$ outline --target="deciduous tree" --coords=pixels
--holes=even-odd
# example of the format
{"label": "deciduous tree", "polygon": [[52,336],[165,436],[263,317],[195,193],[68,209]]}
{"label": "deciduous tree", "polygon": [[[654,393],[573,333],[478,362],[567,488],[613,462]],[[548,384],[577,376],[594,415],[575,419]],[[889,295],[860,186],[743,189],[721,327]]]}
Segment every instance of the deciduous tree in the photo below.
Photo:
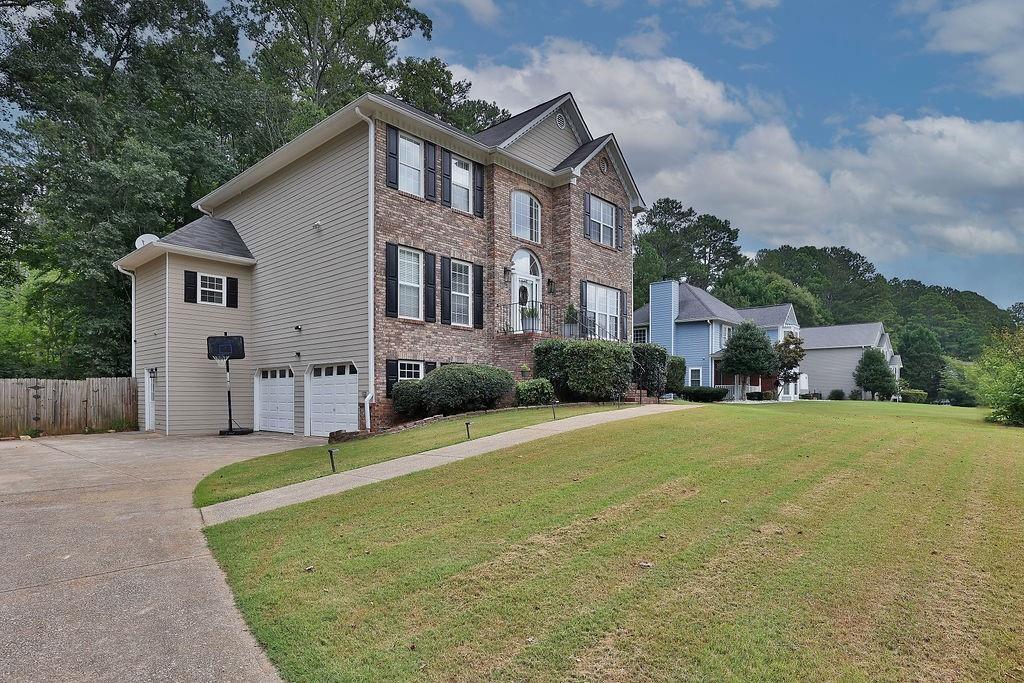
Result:
{"label": "deciduous tree", "polygon": [[868,348],[864,352],[854,372],[854,381],[862,390],[870,392],[874,397],[886,400],[897,392],[896,380],[882,351],[876,348]]}
{"label": "deciduous tree", "polygon": [[724,375],[738,375],[742,377],[742,391],[741,398],[746,396],[749,375],[764,375],[775,376],[779,371],[779,359],[768,337],[757,325],[750,321],[744,321],[734,329],[723,351],[719,366]]}

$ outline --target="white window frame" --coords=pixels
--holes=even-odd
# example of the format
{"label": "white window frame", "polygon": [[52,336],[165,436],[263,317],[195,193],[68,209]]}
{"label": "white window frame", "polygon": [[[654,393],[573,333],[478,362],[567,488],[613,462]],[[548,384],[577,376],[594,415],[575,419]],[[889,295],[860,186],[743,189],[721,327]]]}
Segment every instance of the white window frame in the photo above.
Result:
{"label": "white window frame", "polygon": [[720,344],[723,349],[726,345],[729,339],[732,335],[733,326],[726,325],[722,325],[721,332],[721,339]]}
{"label": "white window frame", "polygon": [[[398,360],[398,382],[412,380],[418,380],[423,378],[424,374],[424,367],[425,363],[422,361]],[[407,376],[403,377],[403,373],[409,374],[415,372],[416,376]]]}
{"label": "white window frame", "polygon": [[[474,166],[472,161],[452,154],[451,159],[452,170],[451,173],[451,200],[452,208],[457,211],[468,214],[473,214],[473,172]],[[455,170],[458,162],[464,163],[468,166],[467,177],[467,184],[464,186],[455,182]],[[467,196],[467,207],[463,208],[455,205],[455,196],[454,187],[465,187]]]}
{"label": "white window frame", "polygon": [[[693,366],[687,368],[687,382],[686,386],[690,387],[693,386],[703,386],[703,368],[700,366]],[[695,369],[698,373],[698,384],[692,384],[692,373]]]}
{"label": "white window frame", "polygon": [[[600,339],[614,340],[618,339],[621,314],[621,302],[619,298],[624,294],[617,289],[587,281],[587,312],[593,315],[595,324],[595,333]],[[606,306],[604,311],[597,309],[597,295],[600,290],[606,290],[609,296],[606,300]],[[607,305],[611,297],[614,293],[614,313],[610,312]],[[604,334],[600,334],[602,317],[605,322]],[[611,322],[613,317],[615,322],[613,328]]]}
{"label": "white window frame", "polygon": [[[633,343],[649,343],[649,327],[635,327],[633,331]],[[638,336],[641,332],[644,338],[641,340],[638,339]]]}
{"label": "white window frame", "polygon": [[[197,302],[202,304],[215,306],[226,307],[227,295],[227,289],[226,284],[227,280],[226,276],[199,272],[197,275]],[[211,301],[204,301],[202,297],[204,291],[211,292],[218,292],[221,296],[221,302]],[[211,287],[203,287],[203,277],[217,279],[220,283],[220,289],[216,289]]]}
{"label": "white window frame", "polygon": [[[538,199],[531,193],[524,190],[513,190],[510,204],[511,212],[511,230],[512,236],[521,239],[537,244],[541,244],[542,228],[542,207]],[[527,198],[528,203],[527,210],[528,214],[527,219],[528,224],[525,227],[525,235],[517,232],[516,215],[516,199],[520,196]],[[533,208],[536,204],[536,238],[532,237],[533,217]]]}
{"label": "white window frame", "polygon": [[[398,306],[399,318],[411,320],[423,320],[423,297],[425,269],[424,266],[424,253],[420,250],[399,246],[397,260],[398,258]],[[416,255],[419,263],[419,279],[418,283],[403,282],[401,278],[401,265],[403,252]],[[402,297],[403,285],[410,287],[415,286],[417,289],[417,315],[414,317],[402,314]]]}
{"label": "white window frame", "polygon": [[[451,325],[459,327],[472,327],[473,321],[473,268],[471,263],[455,259],[450,260],[449,278],[453,286],[449,289],[451,298],[449,311],[451,315]],[[464,293],[456,292],[454,288],[454,270],[456,266],[464,266],[467,272],[467,291]],[[455,297],[465,298],[467,306],[467,322],[456,322],[454,315],[455,308],[454,303]]]}
{"label": "white window frame", "polygon": [[[591,206],[590,219],[597,224],[598,233],[596,241],[604,245],[614,247],[616,227],[615,223],[616,217],[616,209],[615,205],[595,195],[591,195]],[[603,215],[602,206],[607,207],[611,213],[611,223],[605,223],[595,216]],[[604,234],[607,227],[610,237],[607,242],[604,238]]]}
{"label": "white window frame", "polygon": [[[424,193],[424,158],[423,141],[417,138],[400,131],[399,133],[398,154],[398,187],[400,191],[417,196],[423,197]],[[402,175],[401,170],[403,166],[417,171],[418,182],[415,188],[411,189],[402,186]],[[403,160],[402,149],[402,139],[417,145],[418,153],[416,156],[415,164],[408,163],[408,160]]]}

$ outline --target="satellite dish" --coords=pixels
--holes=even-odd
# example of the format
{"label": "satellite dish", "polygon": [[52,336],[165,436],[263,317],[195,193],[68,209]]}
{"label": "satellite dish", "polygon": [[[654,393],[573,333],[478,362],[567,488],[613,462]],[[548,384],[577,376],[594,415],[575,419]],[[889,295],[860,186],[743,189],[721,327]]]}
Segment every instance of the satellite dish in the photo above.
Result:
{"label": "satellite dish", "polygon": [[135,242],[135,248],[139,249],[151,243],[158,241],[159,239],[156,235],[150,234],[143,234],[138,237]]}

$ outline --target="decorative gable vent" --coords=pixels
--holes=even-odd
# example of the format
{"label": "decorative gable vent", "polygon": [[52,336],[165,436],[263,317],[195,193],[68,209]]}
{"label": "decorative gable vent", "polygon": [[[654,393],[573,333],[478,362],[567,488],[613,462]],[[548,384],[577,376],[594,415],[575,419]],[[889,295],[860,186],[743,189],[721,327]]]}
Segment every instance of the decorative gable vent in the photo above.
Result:
{"label": "decorative gable vent", "polygon": [[565,129],[567,124],[565,116],[562,112],[558,112],[555,119],[556,125],[559,129]]}
{"label": "decorative gable vent", "polygon": [[603,174],[607,174],[608,170],[608,162],[607,158],[601,158],[599,166],[600,170]]}

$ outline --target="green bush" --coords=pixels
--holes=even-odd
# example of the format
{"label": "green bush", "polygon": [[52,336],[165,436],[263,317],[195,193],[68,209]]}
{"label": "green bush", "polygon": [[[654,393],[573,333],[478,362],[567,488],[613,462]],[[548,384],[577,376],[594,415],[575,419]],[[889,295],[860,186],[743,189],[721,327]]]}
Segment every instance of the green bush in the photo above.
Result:
{"label": "green bush", "polygon": [[392,387],[392,396],[393,406],[396,412],[403,417],[410,419],[419,417],[425,413],[423,408],[421,380],[410,379],[399,382]]}
{"label": "green bush", "polygon": [[715,402],[723,400],[728,393],[728,389],[724,388],[697,386],[685,387],[679,393],[683,399],[695,402]]}
{"label": "green bush", "polygon": [[672,356],[668,358],[666,378],[666,391],[672,393],[679,395],[681,394],[686,385],[686,363],[684,358],[677,356]]}
{"label": "green bush", "polygon": [[427,374],[420,382],[420,389],[423,412],[428,415],[442,414],[447,415],[470,411],[494,408],[503,396],[515,391],[515,382],[512,375],[508,371],[488,365],[464,364],[449,364],[441,367]]}
{"label": "green bush", "polygon": [[555,397],[555,392],[552,384],[547,378],[538,378],[516,382],[516,394],[517,404],[522,406],[541,405],[546,405],[552,403]]}
{"label": "green bush", "polygon": [[620,399],[628,390],[632,375],[632,351],[630,346],[616,342],[595,340],[581,341],[545,340],[534,348],[534,371],[536,376],[548,379],[561,399],[596,401]]}
{"label": "green bush", "polygon": [[549,339],[539,342],[534,348],[534,365],[533,370],[535,378],[545,378],[549,380],[558,396],[563,398],[570,398],[565,373],[564,352],[569,342],[559,339]]}
{"label": "green bush", "polygon": [[763,391],[762,394],[763,400],[768,401],[774,401],[776,398],[776,393],[772,389],[767,391]]}
{"label": "green bush", "polygon": [[647,391],[649,395],[658,396],[665,392],[668,360],[668,353],[663,347],[653,344],[633,344],[632,348],[633,358],[633,381],[639,388]]}
{"label": "green bush", "polygon": [[833,389],[828,395],[828,400],[839,401],[846,399],[846,395],[844,390],[840,389]]}
{"label": "green bush", "polygon": [[812,393],[802,393],[804,394],[799,394],[799,398],[802,400],[815,400],[816,396]]}
{"label": "green bush", "polygon": [[985,419],[1002,424],[1016,426],[1024,426],[1024,326],[1014,331],[1006,331],[992,335],[986,343],[980,358],[971,374],[975,377],[979,390],[979,396],[984,404],[991,408],[991,414]]}
{"label": "green bush", "polygon": [[854,389],[850,391],[848,396],[850,400],[863,400],[863,393],[861,389]]}
{"label": "green bush", "polygon": [[764,393],[760,391],[754,391],[746,393],[746,399],[752,401],[761,401],[765,400],[764,397]]}
{"label": "green bush", "polygon": [[909,403],[928,403],[928,394],[926,391],[915,389],[904,389],[901,393],[902,401]]}

